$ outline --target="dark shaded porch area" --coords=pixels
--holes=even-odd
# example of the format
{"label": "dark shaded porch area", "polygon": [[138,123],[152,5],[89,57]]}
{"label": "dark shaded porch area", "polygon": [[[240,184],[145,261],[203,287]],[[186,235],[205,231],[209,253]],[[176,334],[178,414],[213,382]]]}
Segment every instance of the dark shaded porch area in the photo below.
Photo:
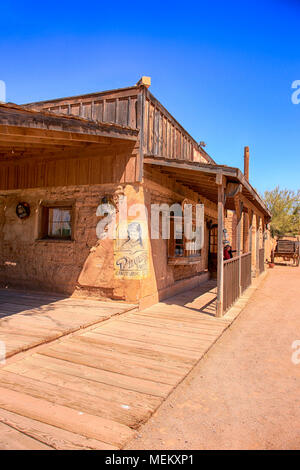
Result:
{"label": "dark shaded porch area", "polygon": [[167,305],[173,308],[175,314],[177,307],[180,311],[183,307],[188,312],[199,315],[199,317],[209,316],[214,317],[216,311],[217,289],[217,279],[211,279],[204,282],[199,286],[195,288],[171,297],[163,301],[158,304],[164,306],[167,310]]}

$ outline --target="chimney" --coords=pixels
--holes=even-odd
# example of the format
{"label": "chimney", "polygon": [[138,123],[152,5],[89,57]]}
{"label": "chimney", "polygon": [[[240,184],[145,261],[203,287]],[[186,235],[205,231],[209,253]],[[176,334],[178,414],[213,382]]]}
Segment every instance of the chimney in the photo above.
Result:
{"label": "chimney", "polygon": [[249,182],[249,147],[247,146],[245,147],[244,148],[244,175]]}

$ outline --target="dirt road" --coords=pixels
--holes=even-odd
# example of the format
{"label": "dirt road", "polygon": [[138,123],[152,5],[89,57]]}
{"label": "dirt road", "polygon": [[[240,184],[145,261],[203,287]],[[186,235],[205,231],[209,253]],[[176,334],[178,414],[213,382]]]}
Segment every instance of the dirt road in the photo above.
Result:
{"label": "dirt road", "polygon": [[300,268],[276,266],[262,283],[236,321],[223,335],[187,378],[171,395],[139,432],[139,437],[130,443],[129,449],[300,449],[300,364],[292,363],[292,343],[296,340],[300,340]]}

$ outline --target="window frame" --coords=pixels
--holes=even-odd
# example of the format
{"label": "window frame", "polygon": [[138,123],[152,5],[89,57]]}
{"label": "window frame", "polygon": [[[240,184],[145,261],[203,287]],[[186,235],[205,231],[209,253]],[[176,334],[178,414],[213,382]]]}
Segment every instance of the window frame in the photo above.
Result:
{"label": "window frame", "polygon": [[[191,242],[184,237],[184,231],[182,228],[182,238],[183,254],[176,254],[176,245],[180,246],[181,243],[176,244],[176,240],[174,237],[174,221],[176,217],[174,214],[169,216],[170,226],[170,238],[168,241],[168,264],[171,265],[198,264],[202,258],[202,249],[198,250],[197,249],[198,253],[194,254],[189,253],[190,250],[186,250],[186,243]],[[184,204],[188,203],[193,205],[196,203],[184,201],[182,204],[182,211],[184,214]],[[182,224],[184,224],[184,220],[182,217]],[[194,223],[194,216],[193,221]]]}
{"label": "window frame", "polygon": [[[74,202],[70,201],[61,201],[59,202],[43,202],[40,206],[40,215],[39,232],[38,241],[51,242],[69,242],[74,241]],[[66,237],[53,236],[49,236],[49,209],[57,209],[66,210],[70,211],[70,220],[71,232],[70,236]]]}

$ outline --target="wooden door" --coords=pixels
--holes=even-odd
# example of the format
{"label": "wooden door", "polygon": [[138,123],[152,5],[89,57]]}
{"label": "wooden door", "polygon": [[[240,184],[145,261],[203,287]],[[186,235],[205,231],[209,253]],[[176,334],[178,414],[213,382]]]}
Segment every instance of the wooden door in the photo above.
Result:
{"label": "wooden door", "polygon": [[217,262],[218,240],[218,225],[216,224],[212,224],[209,228],[209,236],[208,257],[208,269],[212,274],[217,273]]}

